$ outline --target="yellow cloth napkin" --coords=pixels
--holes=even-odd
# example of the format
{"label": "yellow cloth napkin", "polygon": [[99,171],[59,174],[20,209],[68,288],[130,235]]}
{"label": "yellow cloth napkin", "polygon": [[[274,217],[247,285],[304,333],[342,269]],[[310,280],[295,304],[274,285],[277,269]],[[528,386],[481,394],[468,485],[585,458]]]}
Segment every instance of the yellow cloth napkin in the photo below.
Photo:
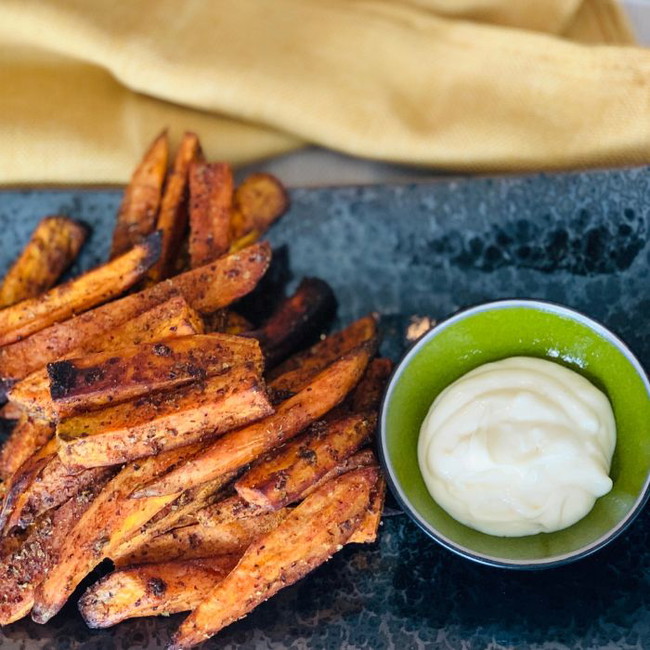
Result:
{"label": "yellow cloth napkin", "polygon": [[142,0],[3,0],[0,4],[0,183],[50,183],[124,182],[148,141],[166,125],[177,139],[185,128],[199,132],[209,158],[224,158],[239,164],[314,143],[359,156],[444,169],[478,171],[547,169],[650,162],[650,51],[630,46],[631,34],[613,0]]}

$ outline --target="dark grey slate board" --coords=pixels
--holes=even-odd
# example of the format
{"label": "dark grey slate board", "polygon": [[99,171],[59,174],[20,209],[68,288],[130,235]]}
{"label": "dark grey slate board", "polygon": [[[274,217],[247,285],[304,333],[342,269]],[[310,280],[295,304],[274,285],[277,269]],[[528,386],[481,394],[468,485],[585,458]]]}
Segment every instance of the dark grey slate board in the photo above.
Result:
{"label": "dark grey slate board", "polygon": [[[646,366],[650,364],[650,169],[502,179],[441,180],[430,184],[292,191],[293,209],[271,233],[273,245],[287,244],[295,280],[304,275],[321,276],[333,285],[339,299],[339,319],[343,323],[374,309],[384,315],[385,353],[396,357],[403,349],[403,330],[411,314],[425,314],[440,318],[467,304],[504,297],[535,297],[558,301],[585,311],[622,335]],[[380,542],[372,547],[348,548],[308,578],[286,590],[206,645],[211,648],[356,648],[439,649],[528,648],[650,648],[650,514],[646,511],[622,537],[597,555],[570,566],[536,573],[516,573],[474,565],[435,545],[400,513],[385,518]],[[119,191],[1,191],[0,196],[0,273],[4,272],[40,216],[60,211],[92,224],[94,234],[79,263],[85,269],[106,255]],[[0,648],[162,648],[182,617],[127,622],[107,632],[87,631],[72,605],[45,627],[24,620],[0,631]]]}

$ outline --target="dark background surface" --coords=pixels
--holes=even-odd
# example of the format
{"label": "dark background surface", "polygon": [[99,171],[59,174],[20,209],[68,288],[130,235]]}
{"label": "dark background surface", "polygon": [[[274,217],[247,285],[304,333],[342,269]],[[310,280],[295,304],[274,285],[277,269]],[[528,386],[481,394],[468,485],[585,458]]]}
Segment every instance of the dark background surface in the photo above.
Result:
{"label": "dark background surface", "polygon": [[[274,246],[287,245],[294,284],[304,275],[323,277],[333,286],[339,301],[339,322],[345,323],[372,310],[382,314],[383,353],[396,358],[404,349],[404,330],[412,314],[443,318],[461,307],[496,298],[533,297],[561,302],[603,322],[623,338],[646,366],[650,365],[650,241],[650,170],[639,170],[503,179],[441,180],[430,184],[293,191],[291,212],[270,232]],[[650,515],[646,509],[627,532],[603,551],[570,566],[538,572],[511,572],[474,565],[435,545],[404,516],[391,511],[384,521],[378,545],[349,547],[297,585],[290,587],[205,645],[210,648],[399,648],[481,649],[486,648],[650,648]],[[48,191],[0,192],[0,273],[4,273],[43,214],[63,213],[91,224],[94,233],[78,264],[85,269],[106,258],[119,191]],[[183,617],[135,620],[100,633],[86,630],[72,603],[46,627],[25,620],[0,631],[0,648],[162,648]]]}

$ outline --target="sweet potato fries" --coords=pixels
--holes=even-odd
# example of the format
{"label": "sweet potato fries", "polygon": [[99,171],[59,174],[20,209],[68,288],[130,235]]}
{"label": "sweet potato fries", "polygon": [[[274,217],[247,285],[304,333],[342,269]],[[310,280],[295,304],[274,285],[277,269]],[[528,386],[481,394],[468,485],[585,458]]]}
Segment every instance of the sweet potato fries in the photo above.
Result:
{"label": "sweet potato fries", "polygon": [[272,259],[269,243],[257,241],[288,207],[288,195],[278,180],[267,174],[253,174],[236,187],[229,164],[204,162],[197,136],[185,133],[170,171],[167,134],[157,137],[134,173],[117,216],[109,262],[59,286],[53,286],[78,253],[86,233],[83,227],[61,216],[44,219],[0,287],[0,400],[9,400],[1,412],[18,420],[0,453],[0,626],[28,615],[41,624],[52,618],[93,570],[108,559],[115,569],[87,588],[78,605],[88,626],[101,629],[135,617],[191,612],[174,637],[173,648],[189,648],[209,638],[283,588],[298,581],[348,543],[368,543],[376,540],[386,490],[372,447],[379,400],[392,364],[378,357],[376,316],[369,315],[328,337],[321,335],[337,306],[332,290],[323,280],[309,277],[262,318],[251,317],[239,299],[259,288],[250,298],[266,292],[259,284]]}

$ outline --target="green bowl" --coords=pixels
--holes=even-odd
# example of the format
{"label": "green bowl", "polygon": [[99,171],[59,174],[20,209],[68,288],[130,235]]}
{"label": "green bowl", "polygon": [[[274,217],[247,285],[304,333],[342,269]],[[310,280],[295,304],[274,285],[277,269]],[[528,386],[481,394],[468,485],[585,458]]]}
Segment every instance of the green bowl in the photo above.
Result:
{"label": "green bowl", "polygon": [[[398,364],[387,388],[382,405],[379,442],[381,460],[391,489],[405,511],[426,533],[448,549],[477,562],[500,567],[533,569],[559,565],[587,556],[610,542],[628,526],[643,507],[650,492],[650,383],[639,362],[623,342],[603,326],[579,312],[555,304],[532,300],[503,300],[467,309],[440,323],[421,338]],[[586,517],[565,530],[516,538],[497,537],[478,532],[454,520],[430,496],[419,469],[417,454],[419,430],[433,400],[446,386],[477,366],[513,356],[531,356],[555,361],[580,373],[605,392],[612,404],[617,426],[617,442],[610,474],[614,484],[611,492],[600,498]]]}

